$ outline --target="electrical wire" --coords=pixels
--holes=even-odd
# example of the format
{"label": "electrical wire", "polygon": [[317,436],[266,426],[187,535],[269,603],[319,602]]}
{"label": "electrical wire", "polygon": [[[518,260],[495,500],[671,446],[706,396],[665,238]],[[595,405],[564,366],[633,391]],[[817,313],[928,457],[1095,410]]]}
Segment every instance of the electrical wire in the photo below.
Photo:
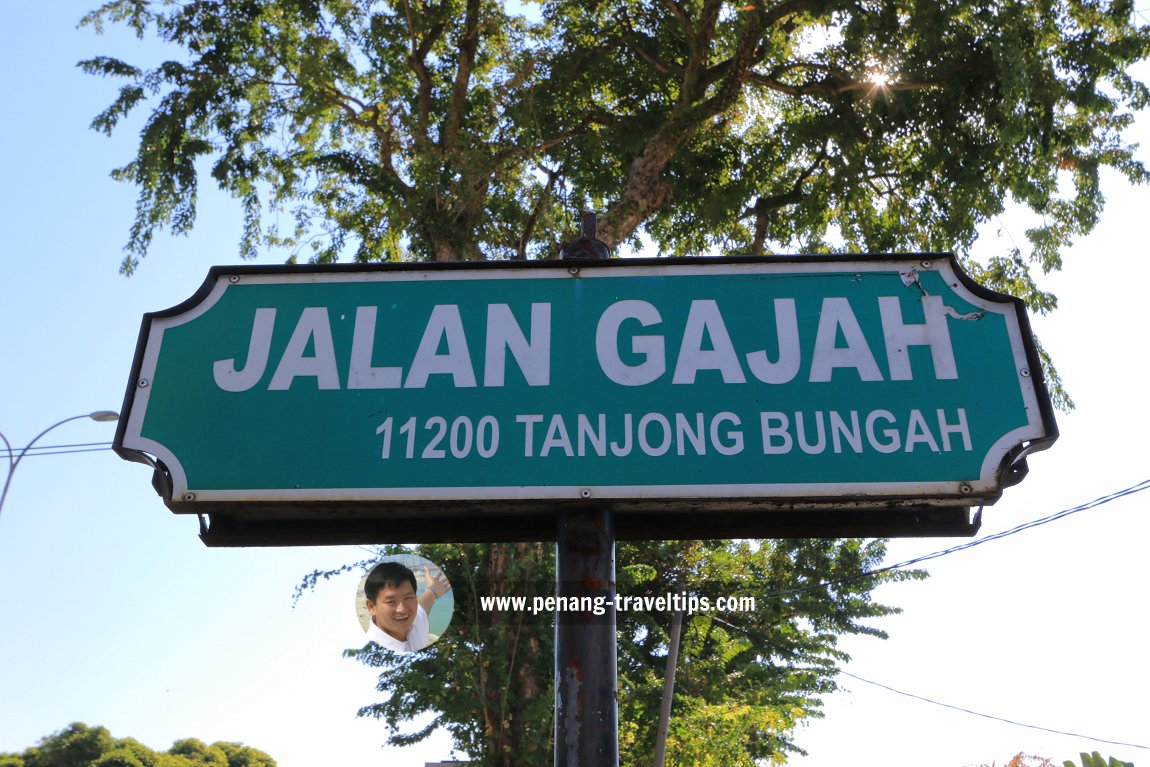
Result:
{"label": "electrical wire", "polygon": [[1141,749],[1150,750],[1150,746],[1101,738],[1023,723],[1005,718],[982,713],[950,704],[944,703],[922,696],[900,690],[881,683],[860,677],[841,669],[839,673],[854,679],[913,699],[976,716],[1020,727],[1108,744]]}
{"label": "electrical wire", "polygon": [[971,541],[900,562],[866,571],[852,576],[824,581],[765,594],[765,598],[781,597],[804,592],[837,586],[909,567],[1020,533],[1111,502],[1130,495],[1150,489],[1150,478],[1133,485],[1044,517],[1023,523],[1012,528]]}
{"label": "electrical wire", "polygon": [[1007,530],[989,535],[979,539],[881,568],[872,572],[877,573],[912,566],[919,563],[961,551],[1047,524],[1077,513],[1091,509],[1150,488],[1150,478],[1134,485],[1097,498],[1039,519],[1023,523]]}
{"label": "electrical wire", "polygon": [[37,451],[48,451],[60,449],[99,446],[110,446],[112,442],[106,441],[99,442],[75,443],[56,445],[34,445],[23,448],[15,448],[10,452],[19,452],[27,450],[30,454]]}
{"label": "electrical wire", "polygon": [[[1136,484],[1041,518],[1021,524],[1007,530],[972,541],[862,573],[856,576],[817,583],[802,587],[766,594],[767,598],[825,588],[913,566],[920,563],[962,551],[995,540],[999,540],[1032,529],[1086,510],[1092,509],[1130,495],[1150,489],[1150,478]],[[1028,724],[967,709],[896,689],[884,684],[863,678],[839,668],[838,673],[857,680],[913,699],[976,716],[1016,726],[1113,745],[1150,750],[1150,746],[1101,738]]]}
{"label": "electrical wire", "polygon": [[102,451],[111,449],[111,442],[101,442],[99,443],[78,443],[71,445],[34,446],[30,448],[12,449],[0,448],[0,459],[11,459],[22,454],[24,458],[40,456]]}

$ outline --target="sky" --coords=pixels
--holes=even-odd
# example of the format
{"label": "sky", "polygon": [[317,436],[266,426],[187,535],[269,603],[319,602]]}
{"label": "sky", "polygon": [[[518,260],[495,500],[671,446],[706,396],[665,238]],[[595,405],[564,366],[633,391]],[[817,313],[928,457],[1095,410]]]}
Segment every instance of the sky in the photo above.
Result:
{"label": "sky", "polygon": [[[364,558],[360,547],[208,549],[198,541],[196,518],[171,515],[150,486],[150,469],[99,450],[27,457],[18,467],[0,517],[0,752],[18,751],[78,720],[165,750],[178,738],[239,741],[268,752],[283,766],[417,764],[449,757],[451,742],[443,733],[407,750],[384,747],[384,725],[354,716],[360,706],[382,699],[371,671],[341,657],[342,649],[363,644],[354,609],[355,575],[325,581],[293,605],[292,591],[306,573]],[[1138,763],[1150,762],[1150,666],[1146,646],[1150,493],[1139,493],[929,562],[929,580],[881,587],[876,596],[904,612],[876,623],[890,639],[850,638],[842,644],[852,657],[840,691],[826,698],[825,717],[798,729],[794,740],[809,754],[789,762],[800,767],[882,764],[886,767],[954,767],[1005,762],[1020,751],[1061,761],[1094,750]],[[109,170],[132,157],[132,130],[108,138],[86,127],[113,97],[118,84],[84,76],[74,63],[99,53],[154,61],[155,47],[112,28],[102,37],[75,25],[90,4],[76,0],[40,4],[0,2],[0,97],[5,117],[0,123],[0,430],[18,447],[52,424],[75,415],[121,407],[142,315],[179,304],[196,290],[212,265],[238,262],[239,205],[205,187],[196,228],[190,237],[159,236],[135,277],[117,272],[134,207],[135,189],[109,179]],[[1067,251],[1064,270],[1041,281],[1060,298],[1057,312],[1033,321],[1078,407],[1058,417],[1061,437],[1051,450],[1031,456],[1029,477],[987,510],[977,541],[1150,479],[1144,439],[1147,428],[1144,298],[1139,289],[1150,283],[1145,221],[1150,192],[1109,174],[1103,183],[1110,202],[1096,231]],[[116,425],[81,419],[54,428],[41,445],[110,443]],[[967,542],[966,538],[893,540],[889,560],[897,562]],[[1024,224],[1008,217],[987,228],[981,247],[999,251],[1022,239]],[[1142,115],[1131,136],[1150,147],[1150,118]],[[941,706],[924,699],[1015,722],[1009,723]]]}

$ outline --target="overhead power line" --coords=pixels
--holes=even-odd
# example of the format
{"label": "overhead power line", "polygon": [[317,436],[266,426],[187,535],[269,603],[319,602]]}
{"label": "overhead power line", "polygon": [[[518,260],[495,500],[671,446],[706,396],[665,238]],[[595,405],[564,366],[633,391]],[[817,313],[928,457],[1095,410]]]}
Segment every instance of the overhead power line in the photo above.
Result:
{"label": "overhead power line", "polygon": [[[1052,514],[979,539],[862,573],[854,577],[822,582],[784,591],[769,593],[766,597],[783,596],[810,590],[824,588],[912,566],[995,540],[999,540],[1027,530],[1035,528],[1080,512],[1092,509],[1130,495],[1150,489],[1150,478],[1136,484]],[[840,669],[838,673],[891,692],[934,705],[955,710],[972,715],[1016,726],[1113,745],[1150,750],[1150,746],[1102,738],[1024,723],[1002,717],[986,714],[903,691],[856,675]]]}
{"label": "overhead power line", "polygon": [[0,459],[10,459],[23,453],[23,457],[29,457],[101,451],[111,449],[112,442],[97,442],[93,443],[79,443],[63,445],[32,446],[28,448],[0,448]]}
{"label": "overhead power line", "polygon": [[853,576],[823,581],[765,594],[765,598],[780,597],[852,582],[912,566],[1017,534],[1111,502],[1130,495],[1150,489],[1150,478],[1131,486],[1108,494],[1038,519],[1029,521],[1009,529],[958,545],[893,564],[865,571]]}
{"label": "overhead power line", "polygon": [[891,692],[934,705],[993,720],[1020,727],[1066,736],[1114,745],[1150,750],[1150,746],[1102,738],[1024,723],[1005,718],[982,713],[950,704],[944,703],[922,696],[900,690],[881,683],[860,677],[841,669],[839,673],[859,681],[887,690]]}
{"label": "overhead power line", "polygon": [[961,551],[1047,524],[1077,513],[1091,509],[1150,488],[1150,478],[1129,487],[1125,488],[1036,520],[1029,521],[1004,531],[938,551],[878,569],[874,573],[909,567],[933,559]]}
{"label": "overhead power line", "polygon": [[104,441],[99,442],[77,443],[55,445],[34,445],[23,448],[13,448],[11,452],[19,452],[27,450],[29,454],[42,451],[51,451],[69,448],[76,448],[100,446],[110,446],[112,442]]}

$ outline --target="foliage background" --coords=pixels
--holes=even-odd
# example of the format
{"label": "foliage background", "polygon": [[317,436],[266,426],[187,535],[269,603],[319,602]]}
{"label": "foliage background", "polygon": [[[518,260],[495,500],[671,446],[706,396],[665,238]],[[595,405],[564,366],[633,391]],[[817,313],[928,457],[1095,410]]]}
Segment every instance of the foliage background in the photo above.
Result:
{"label": "foliage background", "polygon": [[114,738],[105,727],[90,727],[81,723],[73,723],[67,727],[39,739],[36,744],[18,753],[0,754],[0,766],[5,767],[276,767],[276,762],[264,752],[239,743],[217,742],[210,745],[194,738],[179,739],[164,751],[158,752],[141,744],[133,738]]}

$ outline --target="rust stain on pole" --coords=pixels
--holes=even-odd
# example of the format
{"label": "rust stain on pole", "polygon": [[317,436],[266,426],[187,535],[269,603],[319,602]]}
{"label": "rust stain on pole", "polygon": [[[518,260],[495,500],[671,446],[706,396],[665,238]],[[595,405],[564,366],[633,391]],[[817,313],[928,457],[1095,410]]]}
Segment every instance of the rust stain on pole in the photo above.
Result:
{"label": "rust stain on pole", "polygon": [[614,602],[616,590],[614,566],[615,531],[613,514],[605,510],[589,509],[583,512],[564,512],[559,517],[556,548],[556,594],[560,608],[578,605],[582,608],[600,604],[603,609],[559,610],[556,615],[555,672],[555,767],[616,767],[618,763],[617,664]]}

